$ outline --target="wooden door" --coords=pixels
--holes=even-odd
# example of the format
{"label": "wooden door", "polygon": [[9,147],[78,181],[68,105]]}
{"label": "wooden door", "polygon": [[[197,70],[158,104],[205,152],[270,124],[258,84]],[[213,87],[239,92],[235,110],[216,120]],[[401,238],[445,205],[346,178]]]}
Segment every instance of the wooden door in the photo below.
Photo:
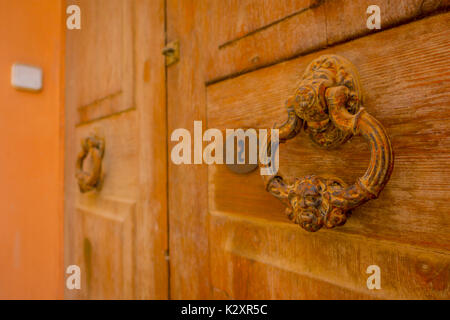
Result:
{"label": "wooden door", "polygon": [[[166,299],[168,295],[167,234],[167,209],[165,73],[165,61],[161,51],[164,46],[164,0],[92,0],[72,1],[68,0],[67,5],[77,4],[80,8],[81,18],[81,30],[67,30],[66,85],[65,234],[65,266],[76,265],[81,268],[81,290],[66,290],[66,298],[111,299]],[[81,193],[75,175],[77,158],[81,150],[80,142],[88,137],[97,137],[104,141],[104,150],[101,180],[92,191]],[[89,153],[83,164],[83,171],[93,170]]]}
{"label": "wooden door", "polygon": [[[450,253],[449,185],[450,133],[448,105],[450,101],[450,37],[448,31],[450,20],[446,1],[376,1],[381,10],[381,30],[368,30],[366,23],[369,16],[366,11],[373,1],[357,0],[315,1],[256,1],[187,1],[167,0],[167,39],[180,41],[180,61],[167,69],[168,103],[168,133],[181,127],[193,131],[193,121],[202,121],[204,128],[269,128],[286,120],[285,101],[294,91],[307,65],[322,54],[337,54],[350,60],[359,71],[365,97],[364,107],[382,123],[391,139],[396,158],[392,177],[380,197],[355,210],[345,226],[310,234],[286,218],[283,205],[266,191],[258,171],[245,175],[234,174],[224,165],[177,165],[169,161],[170,288],[172,298],[269,299],[405,299],[444,299],[450,297],[449,279]],[[369,161],[369,153],[363,140],[356,137],[336,150],[326,151],[317,148],[304,133],[280,148],[280,167],[292,176],[300,177],[310,174],[334,174],[349,183],[364,173]],[[381,289],[369,290],[367,268],[373,265],[380,266]],[[176,143],[169,141],[169,152]]]}

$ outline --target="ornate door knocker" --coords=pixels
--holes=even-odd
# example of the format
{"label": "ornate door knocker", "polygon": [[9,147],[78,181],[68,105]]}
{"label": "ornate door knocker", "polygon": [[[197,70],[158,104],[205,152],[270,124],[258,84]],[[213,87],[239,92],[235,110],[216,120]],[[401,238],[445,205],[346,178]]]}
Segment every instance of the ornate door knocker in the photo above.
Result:
{"label": "ornate door knocker", "polygon": [[[390,141],[383,126],[362,107],[362,93],[357,69],[347,60],[339,56],[325,55],[315,60],[308,66],[294,95],[286,103],[289,118],[279,129],[279,139],[282,144],[297,135],[303,128],[317,145],[325,149],[334,148],[345,142],[354,135],[362,135],[370,146],[371,154],[370,164],[365,174],[352,185],[348,185],[338,178],[326,178],[313,175],[294,179],[290,185],[280,173],[263,177],[267,191],[282,201],[287,207],[286,212],[289,218],[306,230],[313,232],[323,227],[330,228],[343,225],[353,209],[378,196],[388,181],[392,172],[394,159]],[[271,143],[269,138],[266,147],[269,155]],[[269,167],[260,163],[260,167]]]}
{"label": "ornate door knocker", "polygon": [[[105,144],[103,139],[97,136],[90,136],[81,140],[81,144],[82,150],[78,155],[76,163],[76,178],[77,178],[80,191],[83,193],[99,188],[101,182],[102,172],[102,161],[104,154]],[[86,158],[90,153],[92,160],[92,168],[90,173],[83,171],[83,163]]]}

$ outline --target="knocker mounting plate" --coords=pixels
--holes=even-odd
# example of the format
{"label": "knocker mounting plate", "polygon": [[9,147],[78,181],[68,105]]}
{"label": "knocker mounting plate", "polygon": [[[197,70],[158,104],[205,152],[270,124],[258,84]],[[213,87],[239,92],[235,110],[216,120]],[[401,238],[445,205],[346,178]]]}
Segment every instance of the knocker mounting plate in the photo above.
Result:
{"label": "knocker mounting plate", "polygon": [[324,55],[313,61],[309,64],[295,93],[287,102],[287,107],[293,108],[297,116],[305,121],[304,126],[312,141],[323,148],[329,149],[337,147],[352,137],[352,132],[347,132],[342,130],[331,121],[326,103],[325,92],[327,88],[339,86],[345,86],[349,91],[348,100],[346,106],[347,111],[353,115],[359,111],[362,104],[363,99],[359,77],[356,68],[345,58],[333,55]]}

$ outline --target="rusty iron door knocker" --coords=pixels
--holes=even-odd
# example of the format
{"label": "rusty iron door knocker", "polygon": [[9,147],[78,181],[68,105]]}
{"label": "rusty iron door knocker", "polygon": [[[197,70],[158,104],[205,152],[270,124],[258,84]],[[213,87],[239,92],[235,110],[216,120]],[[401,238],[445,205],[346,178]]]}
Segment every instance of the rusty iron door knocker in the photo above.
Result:
{"label": "rusty iron door knocker", "polygon": [[[96,189],[98,189],[101,183],[102,171],[102,161],[104,154],[105,146],[104,139],[103,139],[95,135],[82,139],[81,144],[82,149],[77,158],[76,165],[76,177],[78,181],[80,192],[84,193]],[[91,172],[85,172],[83,169],[83,163],[86,158],[90,153],[92,160],[92,165]]]}
{"label": "rusty iron door knocker", "polygon": [[[286,101],[288,119],[279,129],[280,144],[294,138],[303,128],[318,146],[326,149],[335,148],[355,135],[362,135],[370,146],[371,154],[370,164],[365,174],[352,185],[348,185],[338,178],[328,178],[312,175],[287,181],[280,173],[263,177],[267,191],[279,199],[287,206],[286,213],[291,220],[306,230],[313,232],[323,227],[330,228],[343,225],[353,209],[378,196],[388,181],[392,172],[394,160],[392,147],[384,127],[362,107],[362,93],[357,69],[347,60],[339,56],[324,55],[311,62],[293,96]],[[270,155],[271,142],[269,137],[266,147]],[[260,163],[260,167],[267,167],[271,165],[264,165]]]}

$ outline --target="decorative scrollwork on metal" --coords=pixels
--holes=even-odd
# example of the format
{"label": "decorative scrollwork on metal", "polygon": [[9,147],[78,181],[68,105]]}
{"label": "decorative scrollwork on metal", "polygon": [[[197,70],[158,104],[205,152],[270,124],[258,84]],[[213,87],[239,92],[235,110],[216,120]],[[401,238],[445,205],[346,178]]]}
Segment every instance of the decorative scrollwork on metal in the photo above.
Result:
{"label": "decorative scrollwork on metal", "polygon": [[[82,149],[78,155],[76,163],[76,177],[78,181],[79,188],[82,193],[88,192],[93,190],[98,189],[101,183],[102,171],[102,161],[104,154],[105,147],[105,143],[103,139],[95,135],[82,139],[81,144]],[[92,160],[92,165],[91,172],[87,172],[83,170],[83,164],[85,159],[87,158],[90,153]]]}
{"label": "decorative scrollwork on metal", "polygon": [[[371,155],[369,167],[363,176],[352,185],[348,185],[338,178],[326,178],[313,175],[294,179],[290,185],[281,173],[263,177],[267,191],[282,201],[287,207],[286,212],[289,218],[306,230],[313,232],[325,227],[330,228],[343,225],[351,214],[351,210],[378,196],[388,181],[393,169],[394,158],[390,141],[383,126],[362,107],[362,93],[358,75],[354,66],[344,58],[333,55],[326,55],[314,60],[308,67],[293,97],[287,99],[288,119],[279,129],[280,142],[285,142],[294,137],[304,128],[314,142],[321,147],[328,149],[337,147],[355,135],[362,135],[370,145]],[[269,138],[268,153],[271,144]],[[269,166],[260,164],[261,167]]]}

